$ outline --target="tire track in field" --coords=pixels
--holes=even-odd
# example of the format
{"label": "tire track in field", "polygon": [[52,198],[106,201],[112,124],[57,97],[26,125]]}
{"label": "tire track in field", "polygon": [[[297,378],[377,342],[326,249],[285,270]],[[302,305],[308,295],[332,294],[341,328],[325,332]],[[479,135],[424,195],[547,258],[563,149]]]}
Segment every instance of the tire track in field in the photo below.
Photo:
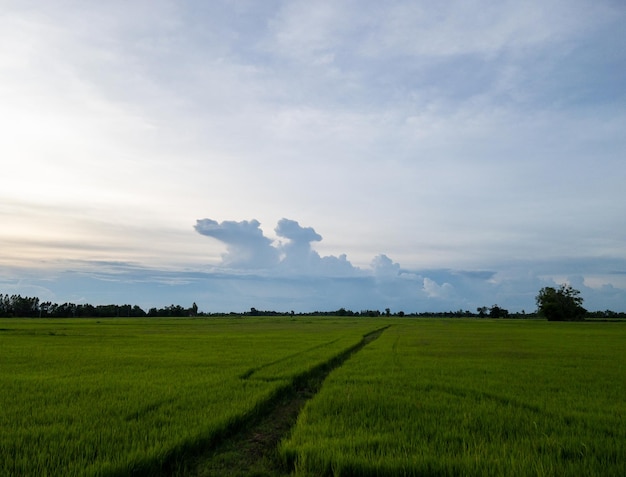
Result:
{"label": "tire track in field", "polygon": [[286,356],[281,358],[249,369],[240,375],[240,379],[249,379],[254,374],[262,370],[272,366],[276,364],[280,363],[314,350],[328,346],[338,341],[339,338],[334,340],[317,345],[303,350]]}
{"label": "tire track in field", "polygon": [[260,405],[256,412],[243,418],[223,434],[220,442],[205,450],[191,461],[187,461],[181,470],[180,461],[170,463],[171,470],[161,474],[191,477],[208,477],[228,475],[235,476],[288,476],[291,469],[284,469],[279,461],[276,449],[281,440],[288,435],[305,403],[317,394],[327,376],[365,346],[378,338],[391,325],[387,325],[363,336],[360,342],[307,372],[294,378],[290,384],[278,390],[272,398]]}

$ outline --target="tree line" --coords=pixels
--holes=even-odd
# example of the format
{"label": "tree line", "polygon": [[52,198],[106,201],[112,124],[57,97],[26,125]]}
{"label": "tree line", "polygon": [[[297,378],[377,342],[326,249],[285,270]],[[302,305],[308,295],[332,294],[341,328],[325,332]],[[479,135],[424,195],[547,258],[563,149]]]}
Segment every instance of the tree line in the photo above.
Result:
{"label": "tree line", "polygon": [[[459,318],[531,318],[539,316],[550,321],[577,321],[587,319],[626,319],[626,313],[608,310],[589,312],[582,306],[583,300],[579,291],[566,284],[562,284],[558,288],[550,287],[543,287],[536,297],[537,311],[532,313],[511,313],[506,309],[497,305],[478,307],[475,312],[468,310],[441,312],[406,313],[402,311],[393,312],[387,307],[384,311],[368,310],[354,311],[344,308],[332,311],[317,311],[297,314],[301,316],[393,317],[436,317]],[[37,297],[23,297],[18,294],[0,294],[0,317],[39,317],[62,318],[87,317],[181,317],[206,316],[294,316],[296,312],[264,311],[251,308],[249,312],[239,313],[210,313],[200,312],[195,302],[190,308],[174,304],[160,308],[150,308],[147,312],[137,305],[98,305],[69,303],[57,304],[50,301],[42,301]]]}
{"label": "tree line", "polygon": [[42,301],[37,297],[29,297],[16,294],[0,294],[0,317],[26,317],[33,318],[38,317],[61,318],[89,317],[182,317],[195,316],[199,314],[197,305],[195,303],[188,308],[173,304],[162,308],[150,308],[147,312],[137,305],[124,304],[120,305],[113,304],[105,305],[77,304],[68,302],[60,304],[49,301]]}

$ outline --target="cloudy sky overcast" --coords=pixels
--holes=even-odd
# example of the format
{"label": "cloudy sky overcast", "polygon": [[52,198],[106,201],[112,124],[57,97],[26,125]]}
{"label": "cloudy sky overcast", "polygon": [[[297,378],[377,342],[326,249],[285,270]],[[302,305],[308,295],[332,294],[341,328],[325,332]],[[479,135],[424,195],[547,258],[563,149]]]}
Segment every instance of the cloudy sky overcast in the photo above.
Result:
{"label": "cloudy sky overcast", "polygon": [[204,311],[243,311],[251,308],[300,311],[369,308],[411,311],[470,309],[497,304],[515,311],[535,309],[534,297],[542,286],[568,282],[581,290],[587,309],[626,311],[626,6],[621,0],[459,1],[297,1],[216,0],[211,2],[151,0],[140,1],[0,0],[0,293],[19,293],[59,302],[130,303],[145,307],[196,303]]}

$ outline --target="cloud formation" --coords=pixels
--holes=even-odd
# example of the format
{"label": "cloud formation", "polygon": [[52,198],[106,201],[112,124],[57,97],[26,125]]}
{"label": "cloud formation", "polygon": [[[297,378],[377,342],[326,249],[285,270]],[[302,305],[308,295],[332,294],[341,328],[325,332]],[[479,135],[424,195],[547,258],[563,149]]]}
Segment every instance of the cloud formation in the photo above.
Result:
{"label": "cloud formation", "polygon": [[296,270],[311,269],[320,259],[319,255],[311,248],[311,242],[316,241],[321,241],[322,237],[318,234],[310,227],[303,228],[295,221],[284,218],[278,222],[274,232],[280,237],[287,239],[287,242],[279,244],[278,248],[283,256],[281,264],[284,267]]}
{"label": "cloud formation", "polygon": [[[279,240],[274,241],[264,235],[258,220],[217,222],[211,219],[198,220],[195,228],[198,233],[217,239],[228,247],[219,266],[226,272],[230,268],[254,270],[263,269],[263,275],[248,277],[239,288],[263,301],[261,289],[276,299],[282,288],[283,300],[293,307],[312,307],[312,302],[325,303],[325,309],[344,307],[380,308],[389,305],[395,309],[444,311],[460,309],[474,311],[477,307],[498,304],[516,311],[534,311],[534,298],[539,288],[567,281],[585,292],[592,306],[597,306],[600,300],[617,305],[626,298],[626,292],[601,281],[595,284],[592,274],[585,278],[571,273],[580,268],[584,261],[570,261],[569,264],[544,262],[531,273],[525,264],[518,265],[520,272],[500,272],[493,270],[438,269],[414,270],[404,268],[385,254],[379,254],[372,259],[368,268],[360,268],[353,265],[344,253],[338,256],[322,256],[312,247],[312,243],[322,241],[322,236],[311,227],[304,227],[294,220],[282,218],[274,229]],[[608,275],[616,275],[614,262],[606,262],[603,268]],[[560,277],[556,270],[562,270]]]}
{"label": "cloud formation", "polygon": [[228,252],[223,254],[220,266],[227,268],[254,269],[265,269],[280,273],[294,273],[308,275],[335,276],[353,276],[361,271],[349,262],[345,254],[338,256],[321,256],[311,247],[311,242],[319,242],[323,237],[310,227],[301,227],[297,221],[284,218],[280,220],[274,230],[278,237],[286,240],[274,244],[271,238],[266,237],[260,227],[260,222],[255,219],[248,221],[224,221],[219,223],[213,219],[199,219],[194,227],[199,234],[214,238],[225,244]]}
{"label": "cloud formation", "polygon": [[401,273],[400,264],[393,262],[389,257],[384,254],[377,255],[372,261],[371,267],[375,276],[380,277],[396,277]]}
{"label": "cloud formation", "polygon": [[322,236],[315,232],[314,228],[308,227],[301,227],[297,221],[284,218],[279,221],[275,231],[279,237],[283,237],[290,240],[292,245],[297,246],[307,244],[307,245],[314,241],[322,241]]}
{"label": "cloud formation", "polygon": [[256,220],[236,222],[232,221],[219,222],[206,218],[198,220],[194,227],[197,232],[203,235],[215,238],[225,244],[228,251],[222,255],[222,266],[234,268],[248,268],[252,269],[273,267],[278,263],[279,257],[278,250],[271,245],[272,241],[263,235],[263,231],[260,228],[260,222]]}

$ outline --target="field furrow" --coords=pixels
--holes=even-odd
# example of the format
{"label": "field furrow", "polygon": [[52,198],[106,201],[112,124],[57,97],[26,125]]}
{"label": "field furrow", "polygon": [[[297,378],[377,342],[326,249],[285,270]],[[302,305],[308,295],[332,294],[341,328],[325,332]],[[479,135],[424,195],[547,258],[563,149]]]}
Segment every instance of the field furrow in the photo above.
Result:
{"label": "field furrow", "polygon": [[181,475],[192,477],[217,477],[225,475],[264,475],[281,476],[290,474],[290,468],[282,461],[277,453],[277,446],[282,439],[288,436],[304,404],[318,392],[328,374],[341,365],[365,346],[378,338],[388,326],[385,326],[367,334],[355,345],[343,351],[325,362],[294,378],[289,385],[280,390],[272,400],[265,403],[264,410],[242,422],[241,426],[218,445],[209,449],[195,460],[192,466],[184,471]]}

